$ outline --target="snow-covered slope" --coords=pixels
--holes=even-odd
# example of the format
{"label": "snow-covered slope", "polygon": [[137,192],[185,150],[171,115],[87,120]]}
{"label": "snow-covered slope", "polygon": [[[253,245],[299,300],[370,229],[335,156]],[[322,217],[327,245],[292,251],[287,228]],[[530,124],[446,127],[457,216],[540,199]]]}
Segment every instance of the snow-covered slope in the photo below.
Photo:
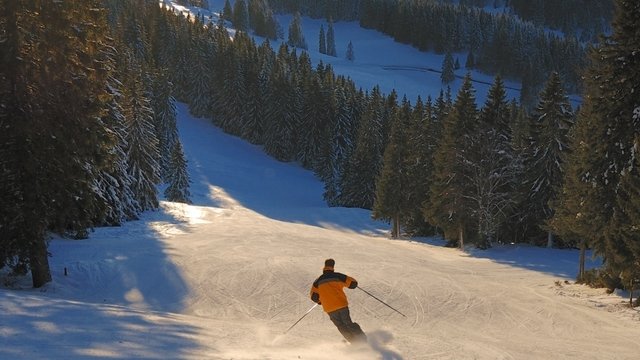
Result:
{"label": "snow-covered slope", "polygon": [[[401,98],[405,95],[413,104],[419,95],[424,100],[429,96],[437,98],[441,90],[446,91],[449,86],[454,97],[457,92],[467,71],[464,67],[456,71],[457,79],[446,85],[442,85],[440,72],[445,55],[431,52],[421,52],[414,47],[396,42],[392,38],[377,31],[360,28],[358,22],[335,22],[334,28],[337,56],[333,57],[319,53],[319,33],[321,25],[327,30],[328,24],[326,20],[303,17],[301,29],[308,45],[307,51],[315,67],[320,61],[332,66],[336,74],[350,77],[362,89],[369,90],[378,85],[384,94],[388,94],[395,89]],[[209,10],[177,5],[174,1],[164,0],[181,13],[190,13],[194,16],[199,14],[216,23],[224,4],[224,0],[209,0]],[[494,79],[493,75],[472,71],[472,76],[479,106],[484,103],[488,91]],[[505,83],[508,99],[519,99],[520,83],[506,79]],[[287,32],[293,16],[289,14],[275,16],[285,33],[283,37],[287,38]],[[348,61],[345,55],[349,41],[354,45],[355,61]],[[466,53],[455,53],[454,57],[458,58],[460,63],[464,64],[466,60]],[[282,40],[271,42],[276,51]],[[257,43],[261,43],[265,39],[255,36]],[[235,30],[229,27],[230,35],[235,34]],[[298,48],[298,53],[303,50]]]}
{"label": "snow-covered slope", "polygon": [[[121,227],[97,229],[87,241],[53,239],[50,248],[54,281],[42,290],[0,290],[0,359],[253,359],[408,359],[635,359],[640,348],[640,329],[636,312],[622,306],[625,298],[563,282],[575,276],[578,252],[519,247],[503,247],[476,254],[440,247],[434,238],[422,242],[389,240],[385,235],[388,225],[372,221],[367,210],[330,208],[321,202],[322,183],[296,165],[277,162],[263,154],[260,148],[224,134],[204,120],[191,118],[185,106],[179,105],[179,125],[193,182],[194,206],[162,202],[162,209]],[[285,336],[283,332],[313,306],[307,293],[327,257],[336,258],[336,269],[355,277],[363,288],[407,315],[406,319],[358,289],[348,291],[353,319],[370,335],[371,346],[357,349],[345,344],[327,316],[317,307]]]}
{"label": "snow-covered slope", "polygon": [[[441,247],[439,240],[395,241],[387,239],[387,224],[372,221],[367,210],[326,207],[322,200],[322,183],[297,165],[277,162],[264,154],[262,149],[222,133],[205,120],[191,118],[185,105],[179,105],[179,125],[192,179],[193,206],[163,202],[159,211],[146,213],[140,221],[126,223],[121,227],[97,229],[87,241],[53,239],[50,248],[54,281],[41,290],[29,289],[28,278],[0,289],[0,359],[241,359],[246,360],[333,359],[594,359],[636,359],[640,345],[640,315],[623,305],[628,301],[619,295],[571,284],[577,269],[578,252],[522,247],[501,247],[469,254]],[[310,52],[313,59],[332,63],[337,73],[350,75],[364,89],[379,83],[385,93],[394,88],[411,98],[437,94],[441,86],[438,73],[386,70],[390,66],[424,66],[438,69],[442,59],[393,42],[376,32],[362,30],[352,23],[336,23],[336,40],[339,54],[353,40],[356,53],[355,63]],[[370,336],[371,347],[349,348],[326,315],[317,307],[288,333],[282,334],[313,305],[307,293],[327,257],[335,258],[337,270],[355,277],[363,288],[407,315],[406,319],[359,290],[348,290],[352,316]],[[310,46],[316,38],[321,21],[305,19],[303,28]],[[477,86],[479,104],[488,87]],[[220,0],[211,0],[213,10],[222,8]],[[280,16],[285,28],[287,16]]]}

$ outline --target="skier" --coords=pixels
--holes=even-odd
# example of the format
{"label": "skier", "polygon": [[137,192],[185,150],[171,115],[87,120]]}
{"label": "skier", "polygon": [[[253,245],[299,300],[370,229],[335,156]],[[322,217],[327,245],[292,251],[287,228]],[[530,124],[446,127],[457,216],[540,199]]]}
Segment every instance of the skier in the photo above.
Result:
{"label": "skier", "polygon": [[344,286],[354,290],[358,285],[355,279],[341,273],[334,272],[335,261],[332,259],[326,259],[323,270],[323,274],[314,281],[310,293],[311,300],[321,305],[339,331],[349,343],[366,342],[367,338],[359,325],[351,320],[349,311],[347,298],[343,290]]}

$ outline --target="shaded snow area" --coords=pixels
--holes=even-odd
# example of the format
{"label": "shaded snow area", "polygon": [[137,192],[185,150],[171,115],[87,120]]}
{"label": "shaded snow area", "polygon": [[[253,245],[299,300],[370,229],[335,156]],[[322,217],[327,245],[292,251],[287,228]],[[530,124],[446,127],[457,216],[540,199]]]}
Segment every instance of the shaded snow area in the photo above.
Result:
{"label": "shaded snow area", "polygon": [[[640,342],[640,318],[636,310],[629,309],[623,296],[573,284],[579,252],[514,246],[467,252],[442,247],[439,239],[388,240],[388,224],[371,221],[369,211],[327,207],[321,200],[322,184],[310,173],[293,164],[280,163],[264,155],[260,148],[220,132],[205,120],[190,118],[186,106],[179,104],[179,125],[192,179],[193,206],[163,202],[160,209],[121,227],[96,229],[88,240],[51,239],[50,250],[54,281],[41,290],[29,289],[29,279],[20,279],[0,292],[0,359],[232,359],[236,360],[343,359],[367,360],[466,359],[637,359]],[[336,259],[336,270],[354,276],[362,288],[405,314],[405,318],[358,289],[348,290],[352,318],[368,333],[370,345],[353,346],[341,341],[341,335],[318,306],[287,333],[283,333],[314,305],[307,296],[312,282],[320,273],[325,257]]]}

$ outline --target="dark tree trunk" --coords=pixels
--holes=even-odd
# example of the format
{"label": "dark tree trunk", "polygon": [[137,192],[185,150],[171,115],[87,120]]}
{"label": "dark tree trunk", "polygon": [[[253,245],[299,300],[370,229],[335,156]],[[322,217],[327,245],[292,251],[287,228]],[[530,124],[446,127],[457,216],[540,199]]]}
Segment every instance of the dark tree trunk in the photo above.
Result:
{"label": "dark tree trunk", "polygon": [[37,288],[41,287],[52,280],[48,259],[48,255],[46,241],[42,238],[38,238],[33,245],[30,256],[30,265],[32,276],[33,287]]}
{"label": "dark tree trunk", "polygon": [[399,215],[395,215],[393,219],[392,238],[396,238],[396,239],[400,237],[400,217]]}

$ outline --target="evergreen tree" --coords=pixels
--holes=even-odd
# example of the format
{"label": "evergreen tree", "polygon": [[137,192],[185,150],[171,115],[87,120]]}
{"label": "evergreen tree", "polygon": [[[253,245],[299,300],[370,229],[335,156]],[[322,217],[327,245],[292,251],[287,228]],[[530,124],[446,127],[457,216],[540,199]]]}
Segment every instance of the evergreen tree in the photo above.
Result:
{"label": "evergreen tree", "polygon": [[383,164],[380,176],[377,180],[376,191],[376,197],[373,208],[372,217],[376,219],[390,220],[393,224],[392,237],[399,238],[402,218],[410,213],[412,205],[408,190],[411,179],[408,178],[410,153],[412,149],[408,149],[409,141],[408,131],[411,124],[412,110],[409,102],[404,98],[400,110],[396,112],[392,124],[390,141],[385,150]]}
{"label": "evergreen tree", "polygon": [[[593,90],[594,110],[600,121],[607,122],[607,142],[608,146],[606,154],[611,156],[601,160],[598,169],[605,179],[611,181],[607,187],[607,194],[614,194],[613,216],[607,230],[606,243],[611,252],[605,254],[611,266],[624,269],[623,279],[627,288],[631,288],[630,281],[640,279],[640,232],[637,225],[637,220],[640,213],[640,187],[639,162],[636,153],[640,145],[640,102],[637,95],[640,91],[640,78],[639,39],[640,27],[636,17],[640,14],[640,4],[632,1],[617,0],[615,20],[613,24],[614,34],[605,40],[594,64],[593,75],[590,79],[589,90]],[[599,82],[601,80],[599,91],[595,88]]]}
{"label": "evergreen tree", "polygon": [[233,21],[234,17],[233,10],[229,0],[225,0],[224,7],[223,9],[221,18],[225,20],[232,21]]}
{"label": "evergreen tree", "polygon": [[511,147],[510,109],[506,99],[506,92],[501,78],[497,76],[493,85],[489,92],[486,102],[479,116],[478,131],[471,136],[473,150],[471,151],[469,165],[473,170],[470,175],[471,182],[475,188],[475,192],[472,198],[478,219],[478,237],[475,244],[480,248],[487,248],[492,246],[492,242],[498,239],[498,231],[513,209],[517,170],[517,163]]}
{"label": "evergreen tree", "polygon": [[352,42],[350,41],[347,48],[346,55],[346,59],[353,62],[355,60],[355,56]]}
{"label": "evergreen tree", "polygon": [[327,35],[326,48],[327,51],[326,54],[335,57],[337,56],[335,40],[335,37],[333,25],[333,22],[330,18],[328,25]]}
{"label": "evergreen tree", "polygon": [[[211,116],[212,101],[211,86],[213,72],[211,71],[210,67],[213,60],[213,50],[204,35],[191,38],[192,48],[190,52],[192,55],[184,65],[183,69],[189,69],[188,74],[186,77],[185,95],[190,105],[190,110],[193,115],[200,117]],[[170,144],[168,154],[170,151],[172,144]],[[162,81],[169,81],[167,79]],[[159,75],[164,76],[164,74]]]}
{"label": "evergreen tree", "polygon": [[435,146],[431,139],[432,132],[437,130],[431,128],[433,115],[433,104],[429,96],[425,105],[419,96],[412,112],[410,125],[408,131],[408,148],[411,149],[408,160],[407,178],[410,179],[406,190],[411,203],[406,219],[403,224],[407,233],[420,236],[433,235],[433,227],[425,221],[422,210],[422,205],[427,199],[430,184],[429,180],[433,170],[433,149]]}
{"label": "evergreen tree", "polygon": [[[532,143],[525,164],[527,171],[527,178],[525,182],[528,188],[528,197],[527,202],[529,206],[528,213],[532,223],[544,228],[545,222],[551,218],[553,213],[550,203],[556,199],[562,179],[564,158],[568,148],[568,133],[573,123],[573,112],[564,91],[558,73],[553,73],[540,97],[538,105],[532,119]],[[553,234],[548,230],[547,235],[547,246],[551,247],[553,243]]]}
{"label": "evergreen tree", "polygon": [[[271,90],[266,101],[267,106],[264,123],[264,147],[266,152],[280,161],[290,161],[294,158],[295,152],[295,138],[294,133],[297,128],[297,124],[300,116],[299,107],[300,105],[296,96],[296,90],[288,76],[281,59],[274,68],[271,77]],[[281,52],[288,53],[285,43],[281,48]]]}
{"label": "evergreen tree", "polygon": [[319,51],[321,54],[325,54],[327,53],[326,42],[325,33],[323,25],[321,25],[319,33]]}
{"label": "evergreen tree", "polygon": [[248,5],[249,24],[254,30],[256,35],[262,36],[271,39],[276,39],[277,37],[276,21],[274,17],[273,12],[266,0],[249,0]]}
{"label": "evergreen tree", "polygon": [[233,49],[228,53],[227,60],[227,67],[224,75],[223,90],[217,105],[219,113],[217,121],[218,125],[226,132],[235,135],[239,135],[245,120],[245,108],[247,92],[246,83],[246,70],[239,49],[239,42],[241,38],[245,38],[247,34],[241,33],[236,33],[236,39],[233,43]]}
{"label": "evergreen tree", "polygon": [[184,156],[181,143],[180,141],[176,141],[173,146],[171,153],[171,158],[168,171],[168,181],[169,186],[165,190],[164,194],[168,201],[187,203],[191,203],[190,198],[189,185],[190,181],[187,169],[187,162]]}
{"label": "evergreen tree", "polygon": [[335,94],[336,88],[336,80],[331,66],[327,65],[322,72],[319,79],[320,83],[320,94],[321,106],[324,115],[322,117],[326,119],[320,135],[318,156],[314,160],[312,167],[315,173],[322,181],[326,183],[332,179],[334,173],[331,162],[332,154],[332,132],[336,125],[337,115],[337,102]]}
{"label": "evergreen tree", "polygon": [[571,150],[566,159],[566,167],[563,177],[562,187],[557,198],[552,204],[554,214],[549,223],[550,228],[557,234],[561,236],[565,243],[570,246],[580,245],[580,260],[578,276],[579,281],[584,280],[585,268],[585,253],[588,246],[594,246],[596,251],[606,255],[606,249],[602,247],[606,227],[613,205],[611,200],[604,198],[606,185],[601,183],[598,174],[591,171],[596,163],[602,158],[601,150],[603,141],[601,135],[606,132],[606,125],[593,114],[591,99],[587,98],[578,115],[577,120],[570,133],[570,146]]}
{"label": "evergreen tree", "polygon": [[443,61],[441,73],[441,80],[443,84],[448,84],[455,80],[454,65],[453,57],[450,52],[447,52]]}
{"label": "evergreen tree", "polygon": [[156,131],[156,136],[158,140],[159,163],[161,178],[166,180],[167,171],[172,154],[172,149],[176,141],[178,141],[175,100],[171,94],[172,84],[169,82],[167,72],[161,69],[155,76],[153,84],[153,90],[151,102],[154,116],[154,127]]}
{"label": "evergreen tree", "polygon": [[249,16],[248,12],[247,5],[244,0],[235,0],[233,10],[233,24],[234,28],[238,31],[244,31],[246,32],[249,28]]}
{"label": "evergreen tree", "polygon": [[154,124],[154,114],[142,78],[140,65],[129,54],[127,62],[129,73],[123,87],[124,99],[123,109],[125,117],[126,131],[128,173],[135,181],[133,185],[134,196],[142,211],[156,209],[158,204],[156,185],[160,182],[160,178],[158,161],[159,157],[158,146],[158,141]]}
{"label": "evergreen tree", "polygon": [[301,26],[302,22],[301,20],[300,13],[296,13],[289,27],[288,39],[287,44],[292,47],[296,47],[304,49],[307,49],[307,44],[303,34]]}
{"label": "evergreen tree", "polygon": [[321,85],[315,75],[306,80],[305,87],[305,94],[302,117],[302,125],[300,129],[300,148],[297,156],[304,168],[311,168],[319,156],[321,149],[321,144],[325,130],[329,124],[328,113],[323,111],[322,106],[325,102],[322,98],[321,89]]}
{"label": "evergreen tree", "polygon": [[[111,96],[108,106],[108,111],[103,120],[113,137],[113,145],[108,158],[108,165],[101,169],[94,183],[95,195],[102,206],[101,215],[95,219],[95,225],[119,225],[124,221],[137,219],[141,210],[133,192],[133,185],[135,181],[128,172],[128,167],[126,149],[126,136],[124,111],[121,105],[123,98],[122,83],[115,77],[124,77],[119,73],[114,71],[107,84],[107,88]],[[113,57],[114,61],[117,57],[114,53]]]}
{"label": "evergreen tree", "polygon": [[343,77],[332,94],[336,108],[334,120],[329,136],[329,150],[328,165],[329,165],[325,182],[325,189],[324,198],[330,206],[337,206],[339,203],[339,196],[341,192],[340,185],[340,178],[343,172],[348,157],[353,150],[355,133],[354,128],[354,115],[353,102],[348,98],[354,94],[349,94],[344,82]]}
{"label": "evergreen tree", "polygon": [[51,280],[46,241],[48,230],[77,237],[86,237],[86,229],[100,213],[101,209],[94,192],[93,185],[109,154],[113,139],[101,119],[105,112],[110,97],[106,85],[110,73],[108,55],[106,18],[97,1],[41,2],[19,1],[5,1],[0,11],[3,39],[0,43],[0,143],[0,168],[3,172],[0,191],[0,265],[9,265],[15,269],[30,270],[34,287],[40,287]]}
{"label": "evergreen tree", "polygon": [[269,98],[270,84],[270,76],[273,65],[268,55],[269,52],[273,53],[268,40],[263,43],[258,52],[258,56],[259,69],[255,80],[253,86],[249,86],[248,102],[246,105],[246,119],[242,125],[241,132],[242,137],[254,144],[263,144],[263,139],[264,119],[266,115],[265,109],[268,105],[265,100]]}
{"label": "evergreen tree", "polygon": [[466,59],[465,66],[466,69],[469,70],[473,69],[475,66],[475,62],[474,58],[473,53],[474,52],[470,51],[469,52]]}
{"label": "evergreen tree", "polygon": [[605,259],[604,272],[614,278],[622,277],[626,287],[631,288],[630,280],[638,279],[640,251],[640,238],[637,227],[639,195],[638,188],[638,162],[636,154],[639,145],[640,121],[640,106],[637,96],[640,90],[640,62],[637,49],[640,45],[638,16],[640,16],[640,4],[633,1],[618,0],[612,35],[603,39],[599,47],[591,51],[591,64],[586,75],[586,104],[581,110],[573,144],[580,144],[571,157],[572,163],[565,176],[562,202],[558,201],[556,208],[559,213],[550,224],[555,228],[566,223],[575,235],[583,240]]}
{"label": "evergreen tree", "polygon": [[367,209],[372,209],[375,197],[375,181],[381,167],[381,159],[379,155],[384,147],[382,116],[383,108],[383,97],[378,87],[374,87],[368,99],[366,108],[361,119],[357,134],[355,148],[349,159],[341,181],[341,205],[349,207],[357,207]]}
{"label": "evergreen tree", "polygon": [[445,238],[452,244],[457,243],[459,247],[464,248],[464,242],[467,235],[472,237],[476,226],[473,221],[475,215],[471,210],[475,208],[470,204],[469,197],[474,191],[469,181],[468,157],[472,155],[470,146],[472,143],[470,137],[475,133],[477,126],[477,111],[474,92],[469,74],[467,74],[457,96],[450,113],[444,120],[443,127],[443,134],[435,153],[434,160],[434,171],[430,191],[429,201],[425,205],[424,209],[427,220],[444,231]]}

